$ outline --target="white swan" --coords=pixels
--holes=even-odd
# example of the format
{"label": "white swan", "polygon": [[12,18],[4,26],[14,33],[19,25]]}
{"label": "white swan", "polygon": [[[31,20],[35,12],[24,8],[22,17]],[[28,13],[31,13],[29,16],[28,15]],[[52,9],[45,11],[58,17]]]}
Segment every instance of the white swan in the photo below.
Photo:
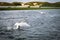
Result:
{"label": "white swan", "polygon": [[23,22],[18,23],[20,22],[15,23],[13,29],[17,29],[21,27],[29,27],[30,26],[27,22],[21,21]]}
{"label": "white swan", "polygon": [[42,14],[44,14],[44,12],[39,12]]}
{"label": "white swan", "polygon": [[40,12],[40,14],[48,14],[48,12]]}

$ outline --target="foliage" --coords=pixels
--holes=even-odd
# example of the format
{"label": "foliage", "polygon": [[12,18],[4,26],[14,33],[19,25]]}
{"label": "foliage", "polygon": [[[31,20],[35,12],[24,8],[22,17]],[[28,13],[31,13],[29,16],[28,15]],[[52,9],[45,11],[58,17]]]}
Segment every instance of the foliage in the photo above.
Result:
{"label": "foliage", "polygon": [[[38,3],[35,5],[40,5],[43,7],[60,7],[60,2],[51,3],[47,2],[28,2],[23,5],[26,5],[35,6],[34,3]],[[0,6],[21,6],[23,2],[14,2],[10,3],[6,2],[0,2]],[[42,4],[43,5],[41,5],[41,4]]]}
{"label": "foliage", "polygon": [[12,4],[15,6],[21,6],[22,4],[22,2],[13,2]]}

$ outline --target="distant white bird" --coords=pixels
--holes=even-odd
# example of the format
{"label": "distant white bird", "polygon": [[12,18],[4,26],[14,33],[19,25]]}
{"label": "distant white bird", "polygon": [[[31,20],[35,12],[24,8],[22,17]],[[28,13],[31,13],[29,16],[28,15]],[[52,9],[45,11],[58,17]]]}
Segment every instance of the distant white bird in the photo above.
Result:
{"label": "distant white bird", "polygon": [[48,12],[39,12],[42,14],[48,14]]}
{"label": "distant white bird", "polygon": [[13,29],[17,29],[21,27],[29,27],[30,26],[27,22],[21,21],[23,22],[18,23],[20,22],[15,23],[14,27],[13,28]]}
{"label": "distant white bird", "polygon": [[44,12],[39,12],[42,14],[44,14]]}

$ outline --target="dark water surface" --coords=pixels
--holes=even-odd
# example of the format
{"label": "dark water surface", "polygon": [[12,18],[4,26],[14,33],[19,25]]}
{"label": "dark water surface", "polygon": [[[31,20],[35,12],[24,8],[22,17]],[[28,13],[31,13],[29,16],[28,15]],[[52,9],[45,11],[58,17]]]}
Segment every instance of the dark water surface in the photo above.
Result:
{"label": "dark water surface", "polygon": [[[0,11],[0,40],[60,40],[60,9],[52,9],[50,10],[21,10],[7,11]],[[13,27],[16,22],[20,22],[21,19],[25,19],[26,21],[30,26],[31,27],[23,28],[20,30],[6,30],[8,26],[9,27]]]}

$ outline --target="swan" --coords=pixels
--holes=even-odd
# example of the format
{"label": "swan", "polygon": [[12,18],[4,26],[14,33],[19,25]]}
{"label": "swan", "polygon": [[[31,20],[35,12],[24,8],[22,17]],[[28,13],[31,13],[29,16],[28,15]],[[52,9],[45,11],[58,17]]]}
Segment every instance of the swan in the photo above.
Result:
{"label": "swan", "polygon": [[44,12],[39,12],[42,14],[44,14]]}
{"label": "swan", "polygon": [[21,21],[23,22],[19,22],[15,23],[13,29],[20,29],[20,27],[30,27],[30,26],[27,22]]}
{"label": "swan", "polygon": [[42,14],[47,14],[47,12],[39,12]]}

